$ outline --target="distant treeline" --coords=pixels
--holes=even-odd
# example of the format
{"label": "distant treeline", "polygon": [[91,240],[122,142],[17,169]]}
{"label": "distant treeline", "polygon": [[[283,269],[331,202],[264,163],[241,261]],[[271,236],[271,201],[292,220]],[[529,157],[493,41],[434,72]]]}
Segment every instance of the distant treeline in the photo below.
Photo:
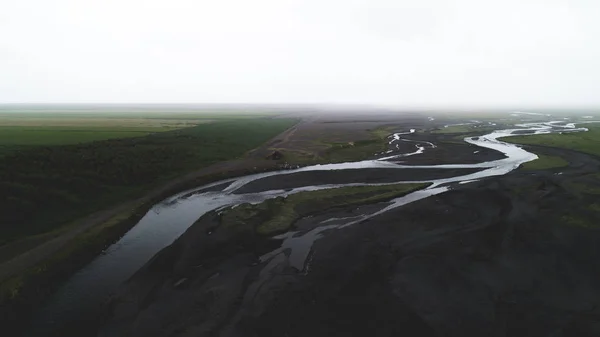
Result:
{"label": "distant treeline", "polygon": [[3,210],[0,214],[0,244],[23,236],[46,232],[77,218],[124,200],[137,196],[159,183],[187,172],[221,161],[238,157],[247,151],[260,145],[295,123],[289,119],[247,119],[245,120],[221,121],[178,130],[153,134],[142,137],[106,140],[74,145],[36,147],[4,156],[0,162],[0,204]]}

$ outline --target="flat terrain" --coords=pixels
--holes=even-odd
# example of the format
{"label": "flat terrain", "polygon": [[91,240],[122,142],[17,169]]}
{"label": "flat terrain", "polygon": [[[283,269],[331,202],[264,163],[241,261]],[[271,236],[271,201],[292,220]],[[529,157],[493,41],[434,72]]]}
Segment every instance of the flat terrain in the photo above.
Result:
{"label": "flat terrain", "polygon": [[[2,139],[18,144],[38,144],[44,140],[38,137],[44,133],[50,144],[29,147],[6,155],[0,163],[0,200],[7,211],[0,215],[0,236],[3,243],[28,235],[33,235],[52,230],[77,218],[111,205],[140,195],[145,190],[185,173],[223,161],[242,156],[245,152],[261,144],[294,124],[296,120],[255,118],[242,121],[225,119],[208,124],[202,123],[192,127],[144,135],[146,131],[128,131],[120,134],[137,136],[123,138],[113,131],[112,135],[120,138],[92,141],[94,137],[107,137],[106,131],[92,132],[66,132],[60,126],[36,132],[20,129],[11,134],[3,134]],[[52,140],[64,141],[66,133],[74,141],[81,140],[82,144],[52,145]]]}
{"label": "flat terrain", "polygon": [[[539,115],[501,114],[490,116],[408,113],[327,115],[310,112],[241,120],[213,120],[205,124],[142,136],[52,147],[66,151],[36,150],[4,169],[23,163],[37,168],[30,172],[23,166],[4,177],[25,177],[14,191],[35,185],[40,172],[59,179],[60,185],[77,186],[62,171],[99,184],[123,200],[121,212],[108,212],[102,221],[90,220],[86,232],[74,234],[82,245],[104,228],[114,227],[143,200],[130,197],[156,183],[188,179],[195,171],[203,182],[215,181],[214,172],[243,174],[243,169],[262,167],[269,169],[366,160],[354,168],[316,171],[304,170],[260,177],[231,192],[221,192],[239,179],[184,193],[160,205],[166,209],[186,210],[218,200],[238,200],[197,216],[185,233],[159,252],[118,289],[104,307],[78,298],[86,310],[52,323],[47,336],[80,336],[84,335],[121,336],[313,336],[355,335],[396,336],[408,333],[417,336],[599,336],[600,276],[597,268],[600,213],[600,167],[598,134],[590,124],[591,133],[509,137],[505,140],[522,144],[541,158],[507,174],[431,187],[426,183],[397,183],[453,177],[477,172],[483,168],[391,168],[395,165],[424,165],[480,163],[506,158],[501,152],[464,143],[461,139],[543,118]],[[34,301],[25,296],[36,283],[14,277],[2,286],[25,313]],[[280,196],[296,188],[336,184],[343,187]],[[90,187],[67,201],[91,200],[103,190]],[[40,185],[45,197],[60,200],[62,193],[49,194],[59,185]],[[166,226],[177,224],[179,215],[161,217],[159,212],[154,219],[163,219]],[[61,241],[59,235],[54,248],[72,245],[76,240]],[[119,155],[108,160],[97,144]],[[75,164],[61,166],[46,158],[58,158]],[[374,161],[391,153],[401,155],[389,161]],[[393,132],[406,133],[396,143],[390,141]],[[107,169],[96,172],[86,161]],[[2,317],[11,317],[17,310],[5,310]],[[71,208],[84,208],[84,203],[72,203]],[[49,208],[44,223],[54,215]],[[439,189],[441,194],[432,196],[432,189]],[[384,185],[348,186],[359,183]]]}
{"label": "flat terrain", "polygon": [[[591,154],[596,156],[600,156],[600,126],[595,122],[590,124],[580,124],[584,127],[587,127],[590,131],[578,133],[546,134],[530,136],[514,136],[503,138],[503,141],[509,142],[517,144],[532,145],[575,150]],[[543,154],[538,154],[539,159],[524,164],[523,168],[529,170],[538,170],[558,168],[567,166],[568,162],[559,156]],[[538,153],[540,152],[538,147],[535,152]]]}
{"label": "flat terrain", "polygon": [[[452,186],[448,192],[396,208],[346,228],[324,228],[327,219],[333,222],[380,210],[386,205],[338,205],[332,207],[315,199],[312,205],[285,211],[285,199],[275,199],[262,204],[239,206],[220,215],[208,212],[172,245],[160,252],[120,289],[106,309],[110,319],[103,324],[102,332],[108,336],[312,336],[353,335],[396,336],[408,333],[417,336],[596,336],[599,332],[600,274],[595,266],[600,256],[596,248],[600,233],[600,207],[597,200],[600,189],[599,162],[593,146],[586,142],[586,150],[539,146],[527,147],[542,158],[506,175]],[[469,134],[473,130],[458,129],[454,132],[411,136],[412,140],[433,141],[439,147],[436,157],[456,162],[475,160],[477,154],[469,146],[442,142],[457,135]],[[257,180],[246,187],[248,192],[296,186],[310,174],[305,177],[289,178],[279,182],[272,178]],[[293,230],[272,240],[256,234],[237,236],[235,228],[260,231],[261,225],[276,224],[267,228],[278,233],[292,223]],[[322,179],[314,172],[315,184],[324,184],[334,179],[351,181],[359,179],[342,170]],[[303,249],[311,238],[316,238],[304,264],[298,265],[294,252]],[[422,157],[406,157],[406,164],[420,162],[435,163],[436,156]],[[380,174],[362,168],[363,180]],[[531,136],[533,143],[545,136]],[[458,155],[451,159],[448,148]],[[490,154],[481,158],[495,158]]]}
{"label": "flat terrain", "polygon": [[523,169],[528,170],[542,170],[546,169],[559,168],[568,166],[568,162],[560,157],[558,156],[551,156],[547,155],[539,154],[537,159],[533,161],[523,164]]}
{"label": "flat terrain", "polygon": [[597,124],[582,124],[581,126],[589,129],[589,132],[574,133],[552,134],[529,136],[512,136],[502,140],[519,144],[538,145],[563,148],[575,150],[598,156],[600,156],[600,126]]}
{"label": "flat terrain", "polygon": [[122,127],[82,127],[46,126],[31,127],[15,126],[0,126],[0,156],[6,155],[20,151],[23,151],[35,146],[48,146],[87,143],[101,140],[114,139],[136,137],[141,137],[150,134],[169,130],[170,129],[158,128],[138,127],[134,128]]}
{"label": "flat terrain", "polygon": [[[600,293],[598,268],[592,268],[600,256],[595,248],[600,236],[597,224],[600,217],[586,208],[593,196],[567,187],[572,179],[591,182],[584,172],[598,172],[598,159],[575,154],[569,157],[584,165],[560,176],[548,174],[533,176],[520,172],[459,187],[447,193],[419,201],[342,230],[334,230],[317,241],[310,259],[310,271],[306,273],[287,263],[284,253],[263,264],[256,258],[272,249],[277,242],[262,241],[260,237],[244,236],[245,240],[234,240],[237,250],[230,246],[214,216],[210,214],[200,220],[174,244],[160,253],[125,285],[112,304],[117,313],[103,331],[109,335],[160,336],[156,331],[178,331],[185,328],[192,335],[208,335],[208,330],[219,335],[296,336],[366,335],[393,336],[409,331],[417,336],[517,336],[550,335],[559,331],[569,336],[593,336]],[[356,215],[352,206],[332,214]],[[172,332],[177,336],[188,334]]]}
{"label": "flat terrain", "polygon": [[237,234],[253,230],[260,235],[272,235],[286,232],[300,219],[309,215],[336,208],[382,202],[398,197],[428,186],[426,183],[402,184],[371,186],[344,187],[314,191],[301,192],[285,198],[274,198],[257,205],[249,204],[243,204],[232,209],[221,211],[218,227]]}
{"label": "flat terrain", "polygon": [[109,113],[75,112],[70,113],[60,112],[53,113],[19,112],[12,112],[0,111],[0,156],[19,151],[25,150],[32,146],[48,146],[87,143],[100,140],[139,137],[155,133],[190,127],[215,121],[265,117],[261,114],[247,114],[242,117],[238,114],[175,114],[171,115],[164,113]]}
{"label": "flat terrain", "polygon": [[313,115],[293,114],[289,115],[302,118],[302,122],[287,132],[272,140],[261,149],[262,154],[274,151],[282,153],[285,161],[297,164],[310,164],[340,162],[360,160],[373,157],[377,153],[386,149],[386,138],[392,131],[408,131],[407,126],[413,120],[418,123],[422,124],[422,118],[411,114],[405,114],[402,119],[408,124],[398,123],[398,119],[395,115],[369,116],[360,115],[356,116],[329,116],[321,117]]}
{"label": "flat terrain", "polygon": [[[28,315],[18,313],[30,311],[33,303],[43,300],[60,280],[76,270],[123,234],[154,203],[193,184],[205,183],[215,179],[277,168],[278,162],[268,160],[241,159],[247,151],[260,145],[296,123],[297,119],[274,119],[272,114],[245,114],[241,117],[234,115],[202,114],[198,116],[187,114],[169,120],[165,114],[119,119],[117,115],[102,119],[86,117],[77,119],[78,114],[59,116],[46,125],[47,114],[43,114],[43,125],[36,125],[40,119],[18,118],[5,124],[32,124],[0,126],[0,137],[11,151],[6,151],[0,163],[0,200],[4,211],[0,217],[0,311],[3,318],[16,324]],[[133,121],[143,124],[132,125]]]}

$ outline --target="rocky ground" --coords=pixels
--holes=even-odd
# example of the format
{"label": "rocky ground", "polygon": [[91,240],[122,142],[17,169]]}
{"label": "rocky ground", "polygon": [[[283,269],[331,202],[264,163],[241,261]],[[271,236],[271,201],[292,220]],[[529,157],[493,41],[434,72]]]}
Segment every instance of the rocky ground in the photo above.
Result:
{"label": "rocky ground", "polygon": [[[560,155],[571,163],[569,167],[543,171],[515,171],[507,175],[455,186],[448,192],[412,203],[346,228],[329,230],[315,243],[304,267],[296,269],[291,263],[288,249],[265,260],[260,257],[276,248],[282,241],[215,228],[217,214],[210,213],[203,217],[173,244],[160,252],[129,280],[109,302],[99,336],[475,336],[600,336],[600,270],[597,266],[600,255],[600,220],[595,186],[600,186],[598,159],[578,152],[545,148],[534,148],[546,154]],[[353,209],[331,211],[332,216],[354,213]],[[310,217],[302,222],[310,226]]]}

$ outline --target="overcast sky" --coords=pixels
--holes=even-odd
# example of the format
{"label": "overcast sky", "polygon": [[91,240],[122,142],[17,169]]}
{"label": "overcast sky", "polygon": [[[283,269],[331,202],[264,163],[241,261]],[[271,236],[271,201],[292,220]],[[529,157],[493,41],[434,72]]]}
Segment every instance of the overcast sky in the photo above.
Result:
{"label": "overcast sky", "polygon": [[24,102],[127,103],[354,103],[429,107],[462,106],[600,105],[600,0],[304,0],[0,0],[0,103]]}

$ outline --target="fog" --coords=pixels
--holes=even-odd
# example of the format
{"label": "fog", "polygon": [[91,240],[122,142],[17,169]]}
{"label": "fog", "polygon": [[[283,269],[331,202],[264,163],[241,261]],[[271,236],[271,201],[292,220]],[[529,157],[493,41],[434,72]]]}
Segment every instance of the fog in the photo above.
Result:
{"label": "fog", "polygon": [[519,0],[488,1],[476,0],[429,0],[407,1],[379,0],[253,0],[171,0],[167,1],[147,0],[0,0],[0,103],[158,103],[363,104],[406,107],[541,106],[567,106],[586,107],[600,105],[600,20],[600,2],[592,0]]}

